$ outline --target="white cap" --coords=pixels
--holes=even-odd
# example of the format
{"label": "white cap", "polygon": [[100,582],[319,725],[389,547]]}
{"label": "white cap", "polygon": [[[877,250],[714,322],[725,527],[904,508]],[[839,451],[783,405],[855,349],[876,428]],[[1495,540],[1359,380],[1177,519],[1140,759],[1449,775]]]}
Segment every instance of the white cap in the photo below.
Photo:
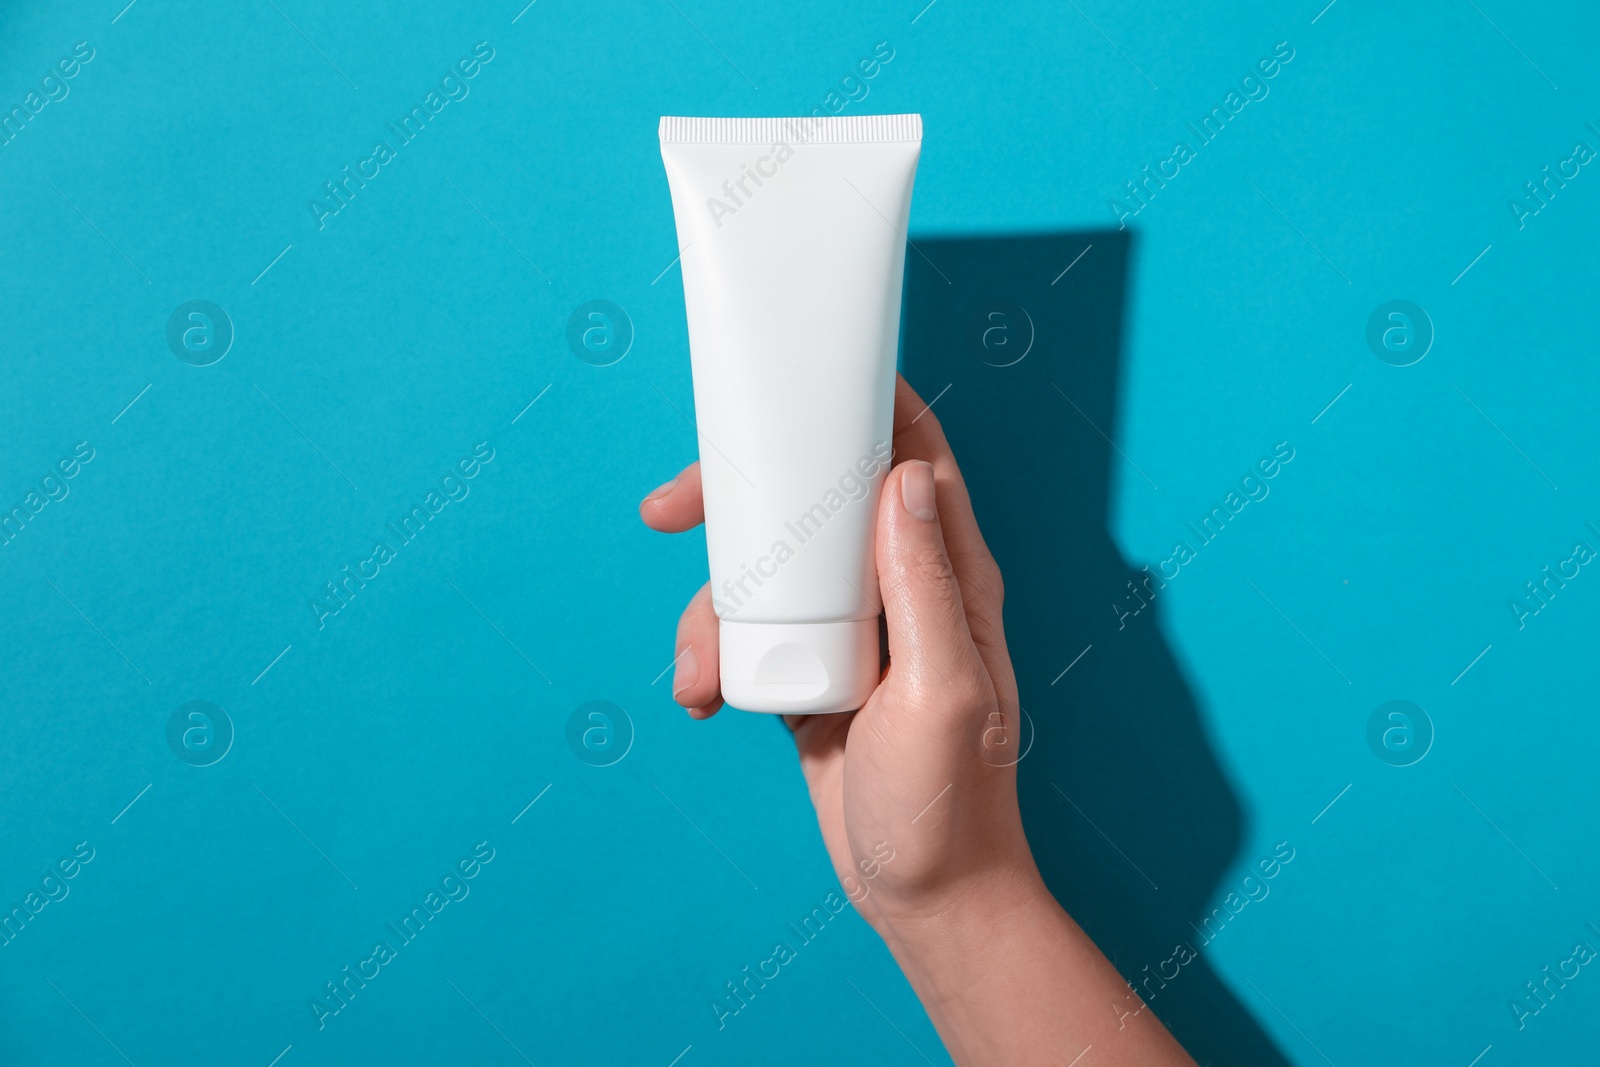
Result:
{"label": "white cap", "polygon": [[860,708],[881,680],[878,619],[820,623],[769,623],[719,622],[721,695],[729,705],[745,711],[790,714],[845,712]]}

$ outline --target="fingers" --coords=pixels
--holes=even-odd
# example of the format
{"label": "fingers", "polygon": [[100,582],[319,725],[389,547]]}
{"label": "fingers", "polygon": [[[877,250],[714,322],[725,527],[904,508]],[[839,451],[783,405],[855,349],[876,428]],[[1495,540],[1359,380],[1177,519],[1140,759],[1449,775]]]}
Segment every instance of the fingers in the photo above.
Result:
{"label": "fingers", "polygon": [[704,509],[699,462],[688,466],[675,478],[652,491],[640,504],[640,516],[647,526],[660,532],[674,533],[687,531],[704,522]]}
{"label": "fingers", "polygon": [[971,636],[1005,705],[1012,703],[1015,691],[1014,674],[1005,640],[1003,622],[1003,584],[1000,571],[981,534],[959,466],[935,414],[902,377],[897,377],[894,417],[895,461],[922,460],[932,464],[937,485],[937,506],[944,542],[961,590]]}
{"label": "fingers", "polygon": [[718,621],[712,606],[710,583],[706,583],[692,599],[680,619],[675,644],[676,654],[672,686],[674,699],[695,718],[708,718],[722,706],[719,679]]}
{"label": "fingers", "polygon": [[[1015,680],[1005,643],[1002,614],[1003,588],[1000,572],[980,532],[960,469],[936,417],[903,377],[897,377],[894,418],[895,460],[930,464],[937,491],[929,490],[937,513],[931,522],[939,563],[926,551],[923,560],[901,565],[899,573],[944,569],[948,574],[962,618],[946,620],[952,634],[958,621],[967,646],[975,649],[1005,706],[1015,702]],[[707,586],[694,598],[680,621],[673,696],[697,718],[710,717],[721,705],[718,678],[717,625]],[[659,532],[684,532],[704,522],[704,501],[698,462],[648,495],[639,505],[642,521]],[[892,494],[886,482],[878,537],[880,574],[884,574],[884,549],[889,537],[910,521],[913,513],[903,508],[897,488]],[[921,615],[909,615],[910,603],[902,604],[901,642],[905,647],[904,656],[914,657],[918,644],[907,642],[925,632],[928,600]],[[922,665],[931,668],[936,678],[941,664],[931,658]],[[898,488],[905,475],[892,472],[888,479]],[[896,644],[894,623],[891,618],[891,655]],[[922,595],[932,595],[935,587],[924,583]],[[884,578],[886,603],[893,592]],[[925,466],[914,475],[920,485]],[[896,559],[907,558],[897,545]],[[914,659],[902,659],[910,670]]]}
{"label": "fingers", "polygon": [[[673,697],[694,719],[708,718],[722,707],[719,679],[718,623],[712,606],[709,582],[695,595],[680,618],[675,646]],[[684,532],[704,522],[704,509],[699,462],[688,466],[675,478],[652,491],[640,504],[641,519],[653,530],[671,533]]]}
{"label": "fingers", "polygon": [[939,487],[939,510],[948,551],[970,599],[998,596],[998,589],[966,587],[972,583],[985,584],[988,578],[983,572],[993,568],[997,585],[998,571],[977,524],[962,474],[937,418],[903,377],[897,377],[894,417],[895,462],[917,459],[933,464]]}
{"label": "fingers", "polygon": [[965,713],[973,702],[993,697],[993,690],[970,631],[961,588],[942,531],[934,467],[924,460],[909,460],[892,469],[885,483],[878,519],[877,562],[887,622],[892,684],[908,687],[911,698]]}

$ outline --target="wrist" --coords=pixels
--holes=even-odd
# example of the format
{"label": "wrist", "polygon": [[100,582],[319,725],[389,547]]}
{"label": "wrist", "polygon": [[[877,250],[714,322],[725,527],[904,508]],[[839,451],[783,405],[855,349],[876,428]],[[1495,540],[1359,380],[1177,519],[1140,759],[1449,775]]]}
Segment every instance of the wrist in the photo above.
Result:
{"label": "wrist", "polygon": [[941,1035],[954,1061],[964,1066],[1002,1062],[1018,1064],[1059,1064],[1080,1027],[1075,1023],[1062,1033],[1063,1013],[1072,1003],[1060,998],[1081,993],[1076,974],[1086,963],[1082,934],[1062,910],[1031,863],[1024,868],[997,869],[981,878],[954,887],[952,892],[885,916],[879,931]]}
{"label": "wrist", "polygon": [[874,924],[893,954],[908,968],[961,959],[993,950],[998,943],[1058,921],[1068,921],[1029,858],[1029,863],[994,867],[914,899],[894,902],[878,901],[878,921]]}

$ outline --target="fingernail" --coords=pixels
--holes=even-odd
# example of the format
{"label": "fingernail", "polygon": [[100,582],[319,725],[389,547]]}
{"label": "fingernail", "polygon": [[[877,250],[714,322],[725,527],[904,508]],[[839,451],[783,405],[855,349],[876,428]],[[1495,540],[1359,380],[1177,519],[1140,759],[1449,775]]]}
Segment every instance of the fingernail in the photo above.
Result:
{"label": "fingernail", "polygon": [[657,499],[669,493],[675,486],[679,478],[676,477],[663,484],[648,494],[645,500],[648,501]]}
{"label": "fingernail", "polygon": [[673,693],[675,698],[681,693],[695,685],[699,681],[700,669],[697,655],[691,646],[684,651],[678,661],[674,676]]}
{"label": "fingernail", "polygon": [[901,498],[904,509],[912,516],[923,521],[933,521],[937,515],[935,503],[935,483],[931,465],[923,461],[911,461],[905,464],[906,469],[901,482]]}

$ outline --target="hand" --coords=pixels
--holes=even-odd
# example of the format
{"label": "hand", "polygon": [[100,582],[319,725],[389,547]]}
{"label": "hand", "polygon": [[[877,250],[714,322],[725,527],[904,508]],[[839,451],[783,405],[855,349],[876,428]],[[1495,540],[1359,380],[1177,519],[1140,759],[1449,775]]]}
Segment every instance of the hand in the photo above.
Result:
{"label": "hand", "polygon": [[[865,919],[884,935],[896,918],[939,909],[944,901],[1010,879],[1018,883],[1037,877],[1018,811],[1015,786],[1018,698],[1002,625],[1001,574],[980,534],[959,469],[936,419],[902,378],[897,383],[894,422],[894,467],[885,480],[877,514],[877,565],[888,627],[890,662],[876,691],[856,713],[788,717],[826,846],[842,885]],[[697,719],[719,710],[717,625],[708,584],[692,599],[679,621],[674,696]],[[688,530],[704,521],[697,463],[645,499],[640,512],[647,525],[668,533]]]}
{"label": "hand", "polygon": [[[1061,1065],[1093,1047],[1097,1064],[1193,1065],[1188,1057],[1045,887],[1027,845],[1016,798],[1019,697],[1002,624],[1003,589],[999,569],[980,534],[959,468],[935,416],[902,378],[894,401],[894,466],[884,481],[876,519],[876,559],[891,659],[877,688],[858,712],[787,717],[829,856],[849,898],[890,947],[957,1063]],[[718,628],[708,584],[693,597],[678,623],[674,698],[699,720],[719,711]],[[641,516],[652,529],[681,533],[705,518],[698,465],[692,465],[641,502]]]}

